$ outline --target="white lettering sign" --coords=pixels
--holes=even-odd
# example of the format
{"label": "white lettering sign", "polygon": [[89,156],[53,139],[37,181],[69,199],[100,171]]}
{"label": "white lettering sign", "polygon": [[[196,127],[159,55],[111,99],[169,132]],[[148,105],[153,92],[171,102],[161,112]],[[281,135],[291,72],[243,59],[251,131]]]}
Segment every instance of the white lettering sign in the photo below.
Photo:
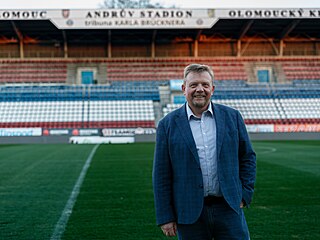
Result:
{"label": "white lettering sign", "polygon": [[42,135],[41,128],[0,128],[0,136],[4,137],[4,136],[8,137],[7,136],[13,137],[19,136],[40,136]]}
{"label": "white lettering sign", "polygon": [[137,29],[146,29],[150,28],[165,29],[185,28],[202,29],[210,28],[220,19],[275,19],[280,18],[285,19],[320,18],[320,9],[303,9],[298,9],[191,9],[107,9],[85,10],[74,9],[72,10],[67,9],[55,10],[0,10],[0,20],[43,20],[48,19],[60,29]]}

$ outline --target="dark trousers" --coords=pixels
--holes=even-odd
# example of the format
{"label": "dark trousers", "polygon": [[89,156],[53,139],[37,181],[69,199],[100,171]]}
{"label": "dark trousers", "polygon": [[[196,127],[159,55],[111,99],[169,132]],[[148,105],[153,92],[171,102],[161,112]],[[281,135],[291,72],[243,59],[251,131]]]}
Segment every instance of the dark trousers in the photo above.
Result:
{"label": "dark trousers", "polygon": [[219,200],[212,203],[205,203],[203,210],[199,219],[193,224],[178,224],[178,239],[181,240],[241,240],[246,240],[250,239],[247,225],[244,214],[242,208],[238,214],[227,204],[223,198]]}

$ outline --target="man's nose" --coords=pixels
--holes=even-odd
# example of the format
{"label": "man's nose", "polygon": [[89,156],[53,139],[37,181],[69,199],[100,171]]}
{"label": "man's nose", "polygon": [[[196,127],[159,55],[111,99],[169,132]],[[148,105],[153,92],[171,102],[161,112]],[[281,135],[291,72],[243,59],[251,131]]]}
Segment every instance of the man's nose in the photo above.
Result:
{"label": "man's nose", "polygon": [[196,88],[196,91],[203,91],[203,87],[202,84],[198,84]]}

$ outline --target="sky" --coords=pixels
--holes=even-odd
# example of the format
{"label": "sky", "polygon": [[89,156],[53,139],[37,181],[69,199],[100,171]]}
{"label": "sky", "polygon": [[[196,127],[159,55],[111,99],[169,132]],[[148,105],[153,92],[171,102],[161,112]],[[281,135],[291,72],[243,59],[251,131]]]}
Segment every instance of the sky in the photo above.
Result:
{"label": "sky", "polygon": [[[310,8],[320,8],[320,0],[243,0],[239,1],[233,0],[157,0],[153,0],[150,2],[157,2],[162,3],[163,6],[169,6],[174,5],[181,8],[205,8],[203,9],[212,8],[224,8],[228,9],[241,8]],[[95,9],[99,8],[105,0],[0,0],[0,10],[11,9],[62,9],[66,8],[71,9]]]}

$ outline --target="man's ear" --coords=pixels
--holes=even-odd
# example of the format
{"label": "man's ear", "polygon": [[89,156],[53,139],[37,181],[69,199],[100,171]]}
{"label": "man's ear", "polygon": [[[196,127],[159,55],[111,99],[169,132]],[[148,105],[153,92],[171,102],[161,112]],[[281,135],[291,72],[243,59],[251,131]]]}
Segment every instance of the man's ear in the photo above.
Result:
{"label": "man's ear", "polygon": [[215,90],[215,85],[212,86],[212,92],[211,94],[212,96]]}
{"label": "man's ear", "polygon": [[183,93],[185,94],[185,85],[183,84],[182,83],[181,88]]}

